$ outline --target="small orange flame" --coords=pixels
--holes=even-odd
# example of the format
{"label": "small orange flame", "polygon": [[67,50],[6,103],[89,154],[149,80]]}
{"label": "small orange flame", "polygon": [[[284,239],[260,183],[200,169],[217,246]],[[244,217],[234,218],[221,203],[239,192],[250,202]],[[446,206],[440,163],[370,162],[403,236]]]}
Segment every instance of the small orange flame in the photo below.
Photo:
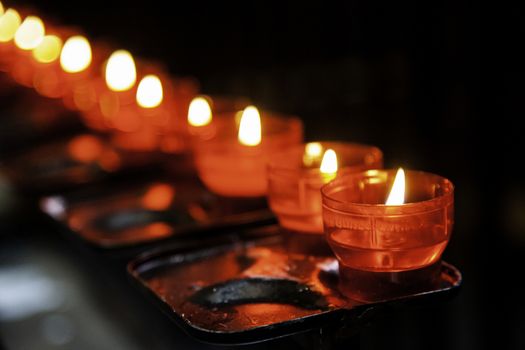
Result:
{"label": "small orange flame", "polygon": [[195,97],[191,102],[189,106],[187,120],[188,118],[188,122],[191,126],[200,127],[205,126],[211,123],[212,119],[212,113],[210,105],[205,97]]}
{"label": "small orange flame", "polygon": [[396,174],[392,188],[388,197],[385,203],[387,205],[400,205],[404,204],[405,198],[405,174],[403,169],[399,168]]}
{"label": "small orange flame", "polygon": [[323,151],[323,146],[318,142],[311,142],[306,144],[305,149],[303,156],[303,164],[308,167],[315,165],[313,164],[317,162],[318,162],[321,155]]}
{"label": "small orange flame", "polygon": [[329,175],[337,173],[338,169],[338,163],[336,154],[334,150],[332,149],[328,149],[324,153],[320,168],[320,172],[323,174]]}
{"label": "small orange flame", "polygon": [[13,9],[7,9],[4,14],[0,16],[0,42],[7,42],[13,39],[21,23],[21,18],[17,11]]}
{"label": "small orange flame", "polygon": [[62,40],[58,37],[54,35],[45,35],[41,43],[34,49],[32,53],[35,60],[41,63],[49,63],[53,62],[58,59],[61,51],[62,45]]}
{"label": "small orange flame", "polygon": [[249,106],[244,109],[239,125],[238,139],[241,144],[252,147],[260,144],[262,140],[261,121],[260,115],[258,109],[253,106]]}
{"label": "small orange flame", "polygon": [[125,91],[131,89],[134,85],[136,81],[136,71],[135,62],[131,54],[125,50],[116,50],[109,58],[106,65],[105,77],[107,86],[113,91]]}
{"label": "small orange flame", "polygon": [[144,108],[153,108],[158,106],[162,103],[163,99],[163,89],[162,84],[160,80],[157,76],[153,75],[146,75],[140,82],[137,89],[136,98],[138,105]]}
{"label": "small orange flame", "polygon": [[19,48],[23,50],[31,50],[37,47],[42,41],[44,37],[45,33],[45,29],[44,24],[40,18],[35,16],[29,16],[24,19],[21,25],[17,29],[14,37],[15,45]]}
{"label": "small orange flame", "polygon": [[92,52],[90,43],[85,37],[79,35],[73,36],[65,41],[60,57],[60,63],[63,70],[68,73],[77,73],[83,71],[88,68],[92,60]]}

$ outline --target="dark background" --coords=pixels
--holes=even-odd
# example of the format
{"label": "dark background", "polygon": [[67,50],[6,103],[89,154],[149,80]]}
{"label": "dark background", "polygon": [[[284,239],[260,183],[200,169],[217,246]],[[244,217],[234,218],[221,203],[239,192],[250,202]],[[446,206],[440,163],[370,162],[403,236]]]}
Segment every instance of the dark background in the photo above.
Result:
{"label": "dark background", "polygon": [[340,139],[377,145],[384,151],[387,168],[401,166],[438,173],[452,180],[456,186],[456,220],[454,234],[444,257],[464,271],[464,285],[459,296],[449,303],[399,312],[381,318],[364,332],[361,342],[364,349],[438,349],[525,348],[524,285],[518,282],[525,245],[525,189],[520,175],[511,167],[522,158],[521,129],[502,114],[514,107],[508,103],[501,113],[483,122],[480,117],[481,45],[479,5],[475,2],[434,3],[430,4],[392,2],[386,5],[371,1],[322,2],[260,1],[231,2],[219,1],[90,1],[20,1],[16,3],[36,6],[39,11],[65,24],[81,27],[90,37],[106,40],[139,56],[162,61],[174,75],[196,76],[204,93],[247,96],[260,107],[299,115],[304,120],[307,140]]}

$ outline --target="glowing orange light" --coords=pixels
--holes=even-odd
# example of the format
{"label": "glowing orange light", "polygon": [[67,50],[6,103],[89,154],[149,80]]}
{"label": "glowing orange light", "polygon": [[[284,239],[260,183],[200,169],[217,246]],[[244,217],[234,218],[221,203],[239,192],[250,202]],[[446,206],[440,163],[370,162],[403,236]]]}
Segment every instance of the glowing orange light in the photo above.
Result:
{"label": "glowing orange light", "polygon": [[62,49],[60,56],[60,61],[62,69],[66,72],[71,73],[77,73],[82,71],[88,68],[91,63],[92,59],[92,53],[91,46],[89,42],[86,37],[80,36],[74,36],[67,39]]}
{"label": "glowing orange light", "polygon": [[318,142],[311,142],[305,145],[305,151],[303,155],[303,164],[308,167],[313,165],[316,161],[318,161],[320,156],[321,156],[323,150],[323,146]]}
{"label": "glowing orange light", "polygon": [[0,18],[4,13],[4,8],[2,3],[0,1]]}
{"label": "glowing orange light", "polygon": [[405,198],[404,200],[405,194],[405,174],[403,169],[399,168],[396,174],[392,188],[390,193],[385,203],[387,205],[399,205],[404,204]]}
{"label": "glowing orange light", "polygon": [[162,84],[160,80],[157,76],[153,75],[146,75],[140,82],[137,89],[136,98],[138,105],[144,108],[153,108],[158,106],[162,103],[163,99],[163,89]]}
{"label": "glowing orange light", "polygon": [[244,109],[239,125],[238,139],[241,144],[248,146],[256,146],[260,144],[262,139],[261,122],[260,116],[259,112],[257,108],[253,106],[249,106]]}
{"label": "glowing orange light", "polygon": [[134,60],[131,54],[125,50],[117,50],[109,58],[107,62],[105,74],[106,83],[109,88],[114,91],[125,91],[131,89],[134,85],[136,81],[136,69]]}
{"label": "glowing orange light", "polygon": [[338,168],[338,163],[336,154],[334,150],[330,149],[329,149],[324,153],[320,168],[320,172],[324,174],[334,174],[337,172]]}
{"label": "glowing orange light", "polygon": [[50,63],[58,59],[62,46],[62,40],[58,37],[54,35],[46,35],[42,40],[42,42],[33,50],[32,54],[36,61],[43,63]]}
{"label": "glowing orange light", "polygon": [[0,42],[7,42],[13,39],[21,23],[21,18],[17,11],[13,9],[8,9],[0,18]]}
{"label": "glowing orange light", "polygon": [[207,125],[211,123],[212,119],[212,113],[210,105],[205,97],[195,97],[191,102],[189,106],[188,113],[188,123],[193,126],[199,127]]}
{"label": "glowing orange light", "polygon": [[15,45],[19,48],[23,50],[31,50],[37,47],[42,41],[44,37],[45,33],[45,29],[44,24],[40,18],[35,16],[27,16],[17,30],[14,37]]}
{"label": "glowing orange light", "polygon": [[141,202],[144,207],[151,210],[163,210],[168,208],[171,204],[173,200],[175,195],[175,191],[172,186],[165,184],[160,183],[154,185],[150,187],[144,195]]}
{"label": "glowing orange light", "polygon": [[89,163],[95,161],[99,158],[102,153],[104,148],[100,140],[94,136],[88,135],[80,135],[71,140],[68,145],[68,152],[72,158],[80,162],[85,163]]}

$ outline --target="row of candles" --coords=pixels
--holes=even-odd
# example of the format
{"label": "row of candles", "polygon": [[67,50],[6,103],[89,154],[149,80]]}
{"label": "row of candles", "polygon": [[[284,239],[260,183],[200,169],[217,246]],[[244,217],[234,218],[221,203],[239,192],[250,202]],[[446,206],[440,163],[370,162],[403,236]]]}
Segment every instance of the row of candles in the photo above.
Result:
{"label": "row of candles", "polygon": [[[352,281],[356,271],[367,271],[372,273],[413,271],[438,263],[450,236],[453,220],[453,185],[443,177],[423,172],[382,170],[382,152],[376,147],[350,143],[314,142],[303,144],[303,127],[300,119],[262,111],[241,101],[227,101],[219,108],[220,101],[197,95],[197,85],[192,81],[179,81],[172,79],[156,65],[136,61],[127,50],[112,51],[103,45],[93,46],[85,36],[71,35],[64,42],[60,35],[66,35],[69,31],[51,27],[48,31],[41,19],[35,16],[21,17],[15,9],[4,9],[0,2],[0,69],[8,73],[20,84],[33,87],[44,96],[62,99],[67,107],[79,111],[87,125],[97,131],[110,132],[113,141],[118,147],[140,151],[192,151],[199,178],[213,192],[225,197],[267,197],[271,209],[277,216],[282,227],[291,231],[324,236],[338,259],[342,277]],[[348,293],[357,298],[374,299],[373,293],[364,298],[351,287]],[[142,77],[137,85],[137,66]]]}

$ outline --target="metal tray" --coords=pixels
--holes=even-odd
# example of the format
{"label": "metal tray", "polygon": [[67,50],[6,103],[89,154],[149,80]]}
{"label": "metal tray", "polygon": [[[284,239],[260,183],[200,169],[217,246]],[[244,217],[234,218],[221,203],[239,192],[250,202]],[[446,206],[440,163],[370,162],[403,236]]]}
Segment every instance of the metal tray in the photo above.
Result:
{"label": "metal tray", "polygon": [[116,249],[181,237],[203,237],[207,235],[215,236],[222,229],[237,227],[247,227],[276,222],[264,199],[232,199],[219,197],[211,193],[196,179],[187,178],[167,181],[151,181],[146,184],[137,184],[132,182],[127,184],[99,186],[65,195],[56,195],[45,197],[40,202],[41,210],[55,220],[66,226],[71,233],[98,247],[106,249]]}
{"label": "metal tray", "polygon": [[[440,279],[429,289],[399,298],[373,303],[364,303],[352,300],[339,293],[337,261],[331,256],[315,256],[289,252],[281,235],[252,240],[248,233],[243,240],[209,248],[197,247],[164,249],[145,254],[128,264],[128,273],[141,289],[154,299],[167,315],[189,334],[201,341],[216,344],[249,344],[316,330],[353,334],[375,314],[392,308],[403,307],[409,304],[424,304],[451,297],[460,285],[462,278],[460,272],[450,264],[442,262]],[[278,226],[268,226],[251,231],[255,233],[268,232],[279,233]]]}
{"label": "metal tray", "polygon": [[[117,149],[108,142],[104,136],[86,133],[74,135],[50,142],[20,153],[5,163],[3,169],[20,192],[43,195],[74,190],[83,186],[113,179],[121,179],[125,177],[139,177],[144,174],[162,171],[162,162],[166,160],[167,155],[151,152],[127,152]],[[173,156],[171,160],[177,163],[177,159]]]}

